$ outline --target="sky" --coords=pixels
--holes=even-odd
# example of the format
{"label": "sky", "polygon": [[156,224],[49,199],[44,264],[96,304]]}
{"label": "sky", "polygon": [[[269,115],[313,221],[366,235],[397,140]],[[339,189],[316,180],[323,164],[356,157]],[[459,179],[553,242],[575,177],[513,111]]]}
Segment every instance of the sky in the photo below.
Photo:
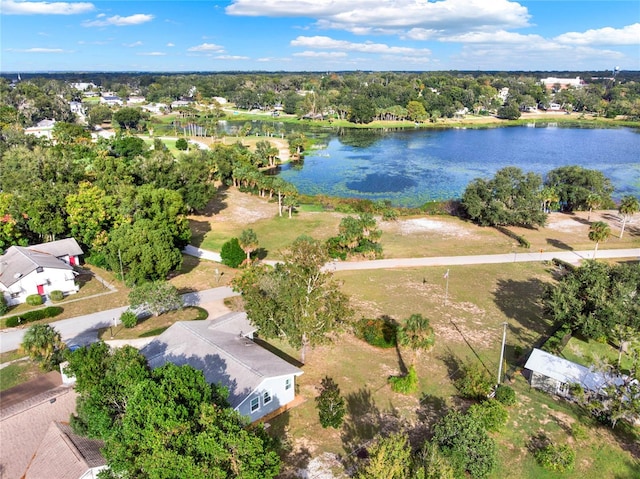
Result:
{"label": "sky", "polygon": [[0,0],[0,72],[91,71],[148,71],[169,72],[192,71],[432,71],[455,70],[508,71],[583,71],[640,70],[640,0],[544,0],[522,1],[500,0],[262,0],[50,1]]}

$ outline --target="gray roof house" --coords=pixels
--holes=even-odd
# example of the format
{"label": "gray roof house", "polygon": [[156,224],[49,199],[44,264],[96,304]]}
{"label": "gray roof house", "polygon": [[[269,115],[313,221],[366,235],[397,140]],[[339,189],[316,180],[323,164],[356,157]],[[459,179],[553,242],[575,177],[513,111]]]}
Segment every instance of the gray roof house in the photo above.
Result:
{"label": "gray roof house", "polygon": [[9,247],[4,255],[0,256],[0,292],[4,294],[9,305],[25,302],[27,296],[34,294],[46,295],[55,290],[61,291],[65,294],[71,294],[78,291],[78,287],[75,283],[75,273],[73,266],[78,265],[83,251],[73,237],[61,240],[26,247],[16,246]]}
{"label": "gray roof house", "polygon": [[256,328],[252,326],[244,312],[233,312],[212,320],[177,322],[141,350],[152,368],[159,367],[169,362],[179,365],[189,364],[196,369],[203,371],[206,380],[210,383],[220,384],[228,389],[230,405],[253,422],[261,419],[289,405],[295,398],[295,378],[303,373],[303,371],[255,343],[252,339]]}
{"label": "gray roof house", "polygon": [[608,375],[591,369],[539,349],[534,349],[523,367],[531,373],[529,379],[531,386],[566,398],[569,394],[569,388],[571,384],[580,384],[586,390],[597,392],[609,384],[622,384],[625,380],[621,377]]}

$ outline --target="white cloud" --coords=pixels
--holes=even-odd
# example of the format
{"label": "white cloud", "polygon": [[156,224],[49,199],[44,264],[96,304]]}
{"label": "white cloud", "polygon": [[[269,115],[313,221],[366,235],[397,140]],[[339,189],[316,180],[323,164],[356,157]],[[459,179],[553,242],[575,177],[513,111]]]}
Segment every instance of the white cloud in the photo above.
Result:
{"label": "white cloud", "polygon": [[300,36],[291,41],[291,46],[318,49],[327,49],[374,54],[400,54],[410,56],[422,56],[431,54],[430,49],[419,49],[407,47],[390,46],[385,44],[369,42],[357,43],[341,40],[337,40],[324,36],[318,36],[310,37]]}
{"label": "white cloud", "polygon": [[303,51],[305,52],[294,53],[293,56],[301,57],[318,58],[342,58],[347,56],[347,53],[343,52],[323,52],[307,51]]}
{"label": "white cloud", "polygon": [[173,47],[176,45],[170,42],[165,45],[168,47]]}
{"label": "white cloud", "polygon": [[569,32],[556,37],[555,41],[566,44],[581,45],[632,45],[640,43],[640,23],[636,23],[619,29],[608,27],[597,29],[588,30],[584,32]]}
{"label": "white cloud", "polygon": [[249,60],[249,57],[244,56],[226,55],[220,55],[215,57],[215,59],[220,60]]}
{"label": "white cloud", "polygon": [[538,35],[532,34],[526,35],[501,30],[493,32],[471,32],[448,36],[442,36],[438,38],[440,41],[449,42],[453,42],[469,44],[522,44],[529,45],[545,43],[549,41]]}
{"label": "white cloud", "polygon": [[161,52],[155,51],[153,52],[143,52],[137,53],[137,55],[142,56],[165,56],[166,54],[165,52]]}
{"label": "white cloud", "polygon": [[225,50],[222,46],[214,44],[206,43],[202,43],[202,44],[188,48],[187,51],[192,52],[222,52]]}
{"label": "white cloud", "polygon": [[129,44],[123,44],[123,46],[131,48],[143,45],[143,42],[139,41],[134,42]]}
{"label": "white cloud", "polygon": [[7,49],[7,51],[17,52],[22,53],[44,53],[48,54],[55,53],[71,53],[74,51],[68,51],[63,49],[57,48],[51,48],[33,47],[35,48],[21,49]]}
{"label": "white cloud", "polygon": [[8,0],[2,0],[0,3],[0,13],[7,15],[35,15],[39,14],[48,15],[63,15],[82,14],[94,10],[95,6],[91,3],[85,2],[70,3],[66,2],[32,2]]}
{"label": "white cloud", "polygon": [[452,33],[468,31],[520,28],[529,26],[530,16],[526,7],[509,0],[442,0],[438,1],[414,0],[341,0],[326,1],[310,0],[233,0],[232,4],[226,8],[226,12],[231,15],[276,17],[281,16],[309,18],[315,18],[319,27],[346,30],[356,34],[379,33],[393,33],[400,34],[414,28]]}
{"label": "white cloud", "polygon": [[106,18],[102,15],[98,15],[98,18],[104,18],[104,19],[82,22],[83,27],[93,27],[116,26],[129,26],[142,24],[153,20],[154,16],[150,14],[136,14],[124,17],[118,15]]}

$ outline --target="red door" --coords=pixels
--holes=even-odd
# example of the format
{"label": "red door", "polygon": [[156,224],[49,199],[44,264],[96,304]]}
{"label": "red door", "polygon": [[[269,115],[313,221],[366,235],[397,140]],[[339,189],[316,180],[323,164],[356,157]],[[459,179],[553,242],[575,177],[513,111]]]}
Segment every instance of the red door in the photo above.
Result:
{"label": "red door", "polygon": [[69,257],[69,263],[72,267],[73,266],[76,264],[76,260],[75,256],[71,255]]}
{"label": "red door", "polygon": [[39,295],[44,295],[44,285],[37,285],[37,291]]}

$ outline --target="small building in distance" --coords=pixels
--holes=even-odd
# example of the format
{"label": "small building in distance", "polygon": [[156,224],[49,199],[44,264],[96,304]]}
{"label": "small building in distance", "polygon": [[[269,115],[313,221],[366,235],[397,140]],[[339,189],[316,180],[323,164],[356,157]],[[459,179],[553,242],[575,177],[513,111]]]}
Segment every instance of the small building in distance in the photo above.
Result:
{"label": "small building in distance", "polygon": [[540,80],[547,90],[557,90],[565,89],[571,87],[577,88],[581,88],[585,83],[580,77],[570,78],[566,78],[548,77]]}

